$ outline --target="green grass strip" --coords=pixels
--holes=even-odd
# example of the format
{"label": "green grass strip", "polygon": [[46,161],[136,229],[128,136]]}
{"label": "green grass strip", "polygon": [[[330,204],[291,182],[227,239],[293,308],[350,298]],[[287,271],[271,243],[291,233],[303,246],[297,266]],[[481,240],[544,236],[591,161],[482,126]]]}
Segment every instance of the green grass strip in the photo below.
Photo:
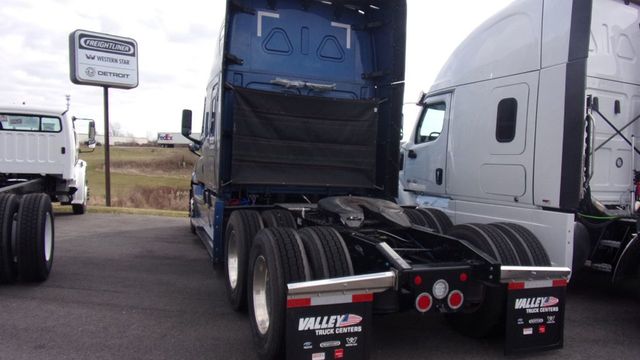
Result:
{"label": "green grass strip", "polygon": [[[112,207],[100,206],[90,206],[86,209],[90,213],[97,213],[120,214],[140,215],[163,216],[169,217],[184,218],[188,217],[188,212],[184,211],[166,210],[155,209],[133,208]],[[69,206],[62,206],[55,203],[53,207],[55,213],[72,213],[72,208]]]}

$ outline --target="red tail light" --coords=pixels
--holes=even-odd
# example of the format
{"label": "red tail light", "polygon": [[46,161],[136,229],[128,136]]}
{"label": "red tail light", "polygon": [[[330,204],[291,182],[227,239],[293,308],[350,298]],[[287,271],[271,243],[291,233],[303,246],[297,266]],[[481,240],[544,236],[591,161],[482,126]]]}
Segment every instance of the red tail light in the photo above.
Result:
{"label": "red tail light", "polygon": [[458,309],[462,306],[464,299],[463,293],[458,290],[452,290],[448,296],[448,304],[450,308],[454,310]]}
{"label": "red tail light", "polygon": [[416,299],[415,304],[417,311],[424,313],[428,311],[429,311],[433,304],[433,301],[431,295],[425,292],[420,294],[419,294]]}

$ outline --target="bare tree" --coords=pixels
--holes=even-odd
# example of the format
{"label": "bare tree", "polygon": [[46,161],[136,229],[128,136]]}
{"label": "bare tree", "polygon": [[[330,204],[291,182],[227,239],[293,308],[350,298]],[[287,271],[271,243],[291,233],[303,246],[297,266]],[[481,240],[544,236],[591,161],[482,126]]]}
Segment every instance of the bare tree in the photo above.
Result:
{"label": "bare tree", "polygon": [[122,136],[122,127],[120,123],[116,122],[112,122],[111,124],[110,122],[110,135],[116,137]]}

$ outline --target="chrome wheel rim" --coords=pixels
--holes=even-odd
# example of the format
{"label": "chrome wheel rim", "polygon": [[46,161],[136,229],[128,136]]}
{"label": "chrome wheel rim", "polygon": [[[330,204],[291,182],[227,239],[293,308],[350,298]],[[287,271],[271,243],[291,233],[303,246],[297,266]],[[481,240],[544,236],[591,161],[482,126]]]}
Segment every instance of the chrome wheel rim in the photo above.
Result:
{"label": "chrome wheel rim", "polygon": [[253,287],[252,291],[253,299],[253,308],[257,327],[260,334],[265,335],[268,331],[270,322],[269,307],[269,300],[267,294],[269,283],[269,274],[266,261],[263,256],[260,256],[255,260],[253,276]]}
{"label": "chrome wheel rim", "polygon": [[237,287],[238,279],[238,249],[235,231],[232,231],[228,239],[227,258],[227,270],[229,284],[233,290]]}
{"label": "chrome wheel rim", "polygon": [[51,260],[53,247],[53,231],[51,215],[48,211],[45,216],[46,216],[44,235],[45,260],[48,262]]}

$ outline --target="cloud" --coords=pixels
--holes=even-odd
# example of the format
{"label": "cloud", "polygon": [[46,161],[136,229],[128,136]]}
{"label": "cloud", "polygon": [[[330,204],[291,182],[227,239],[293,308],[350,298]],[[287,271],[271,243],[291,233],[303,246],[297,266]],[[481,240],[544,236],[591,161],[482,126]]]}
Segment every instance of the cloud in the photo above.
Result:
{"label": "cloud", "polygon": [[[97,87],[73,85],[69,78],[68,36],[73,30],[82,29],[135,38],[139,45],[139,87],[131,90],[109,89],[111,120],[122,124],[123,130],[144,136],[151,131],[179,131],[180,109],[187,108],[194,110],[194,128],[198,127],[204,91],[214,59],[214,52],[225,1],[163,0],[148,2],[125,0],[97,1],[75,0],[2,0],[0,11],[0,102],[14,104],[25,102],[30,105],[64,108],[66,93],[71,95],[71,111],[74,115],[96,119],[99,133],[102,129],[103,105],[103,90]],[[407,101],[414,101],[421,89],[427,89],[440,68],[456,45],[481,21],[506,4],[510,0],[462,0],[453,2],[414,0],[408,0],[409,11],[406,97]]]}

